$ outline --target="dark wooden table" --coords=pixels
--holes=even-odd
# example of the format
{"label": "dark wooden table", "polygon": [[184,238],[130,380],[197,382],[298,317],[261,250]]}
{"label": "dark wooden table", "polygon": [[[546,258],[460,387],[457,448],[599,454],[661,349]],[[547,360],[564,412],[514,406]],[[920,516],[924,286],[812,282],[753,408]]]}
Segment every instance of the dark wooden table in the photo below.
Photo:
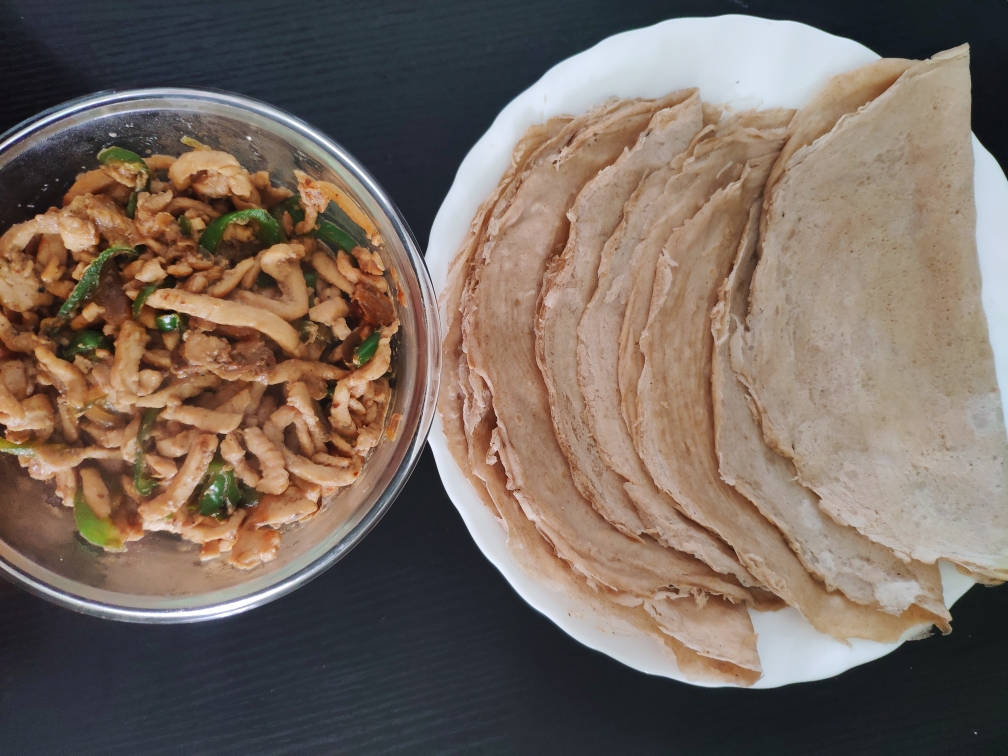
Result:
{"label": "dark wooden table", "polygon": [[[399,500],[371,535],[338,565],[296,593],[238,617],[197,625],[150,627],[102,621],[60,610],[0,580],[0,753],[15,754],[584,753],[1008,754],[1008,588],[972,590],[956,607],[953,635],[913,643],[878,661],[831,680],[772,691],[708,691],[642,675],[579,645],[523,603],[477,549],[444,491],[428,450]],[[883,55],[921,58],[966,41],[972,45],[975,133],[1003,164],[1008,166],[1008,2],[998,0],[819,3],[803,0],[658,2],[547,0],[464,3],[273,2],[12,2],[0,2],[0,130],[66,99],[102,89],[173,85],[228,89],[276,104],[328,132],[366,164],[399,205],[422,244],[459,163],[502,107],[555,63],[614,33],[677,16],[741,12],[806,22],[866,44]]]}

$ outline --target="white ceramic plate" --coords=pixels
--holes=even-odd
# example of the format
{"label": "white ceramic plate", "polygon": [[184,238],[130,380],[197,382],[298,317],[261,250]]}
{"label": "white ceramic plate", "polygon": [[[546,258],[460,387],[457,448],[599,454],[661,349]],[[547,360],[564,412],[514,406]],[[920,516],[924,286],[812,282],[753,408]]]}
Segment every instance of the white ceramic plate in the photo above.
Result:
{"label": "white ceramic plate", "polygon": [[[489,195],[509,165],[513,146],[528,127],[562,113],[580,114],[611,97],[655,97],[683,87],[699,87],[704,101],[730,103],[737,107],[801,107],[826,78],[877,59],[878,55],[858,43],[799,23],[735,16],[677,19],[610,37],[594,47],[558,64],[507,106],[465,158],[432,226],[426,261],[436,289],[442,290],[450,263],[481,201]],[[504,530],[490,515],[449,453],[439,416],[429,438],[444,485],[481,550],[526,601],[578,641],[640,671],[686,681],[655,640],[646,636],[615,633],[604,617],[528,578],[508,554]],[[855,640],[848,646],[814,630],[793,608],[771,613],[752,612],[764,675],[754,688],[767,688],[830,677],[894,651],[900,645]],[[983,301],[988,319],[1002,395],[1008,378],[1008,183],[995,159],[974,139],[977,234],[983,280]],[[946,603],[951,606],[973,583],[943,563],[942,572]]]}

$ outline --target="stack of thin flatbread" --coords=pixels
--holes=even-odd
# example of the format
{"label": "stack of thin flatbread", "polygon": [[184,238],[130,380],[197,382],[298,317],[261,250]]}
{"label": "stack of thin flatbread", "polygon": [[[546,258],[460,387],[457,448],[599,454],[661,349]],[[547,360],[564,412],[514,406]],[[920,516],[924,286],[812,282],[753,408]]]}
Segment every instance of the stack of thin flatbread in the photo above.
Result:
{"label": "stack of thin flatbread", "polygon": [[523,569],[622,625],[657,637],[688,678],[747,685],[761,677],[751,613],[793,606],[816,629],[838,639],[893,641],[951,629],[936,560],[946,559],[989,583],[1008,578],[1007,441],[980,291],[975,232],[968,48],[962,46],[921,62],[885,59],[830,80],[804,108],[736,111],[702,102],[698,90],[683,90],[658,99],[611,101],[580,117],[558,117],[530,129],[514,149],[512,166],[477,213],[449,274],[441,301],[447,325],[439,406],[451,452],[486,505],[507,531],[510,552]]}

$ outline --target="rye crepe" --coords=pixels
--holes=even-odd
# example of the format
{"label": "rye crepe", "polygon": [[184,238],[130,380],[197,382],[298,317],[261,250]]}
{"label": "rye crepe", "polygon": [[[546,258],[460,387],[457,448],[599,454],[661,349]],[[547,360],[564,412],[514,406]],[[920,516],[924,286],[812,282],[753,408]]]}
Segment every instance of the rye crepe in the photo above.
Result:
{"label": "rye crepe", "polygon": [[891,87],[859,111],[841,119],[829,134],[794,153],[774,189],[760,260],[753,279],[747,329],[732,340],[732,365],[744,378],[757,405],[767,443],[795,462],[800,481],[816,492],[826,513],[903,556],[929,563],[943,557],[991,578],[1008,578],[1008,445],[980,293],[981,281],[976,249],[968,49],[964,46],[911,66]]}
{"label": "rye crepe", "polygon": [[[686,149],[703,124],[701,101],[695,90],[684,102],[656,113],[631,150],[626,151],[585,186],[568,212],[570,230],[565,250],[553,260],[544,280],[536,330],[536,356],[549,396],[549,404],[557,439],[567,459],[577,488],[608,521],[625,534],[637,538],[645,529],[633,503],[623,489],[623,479],[611,470],[599,453],[584,418],[584,399],[577,384],[576,331],[582,312],[595,287],[597,269],[603,246],[620,222],[623,206],[645,173],[666,165]],[[692,534],[688,538],[693,541],[702,536]]]}
{"label": "rye crepe", "polygon": [[740,559],[758,579],[799,611],[816,628],[835,637],[892,641],[907,633],[923,632],[936,618],[914,605],[898,618],[851,602],[840,594],[830,593],[808,574],[776,528],[760,514],[750,502],[720,478],[715,450],[711,384],[713,343],[709,315],[717,300],[718,288],[730,271],[748,223],[751,234],[758,223],[761,192],[774,159],[772,155],[749,162],[740,180],[717,192],[699,213],[672,233],[658,262],[647,327],[639,340],[645,361],[638,387],[639,418],[635,446],[656,483],[674,498],[692,519],[714,531],[734,547]]}
{"label": "rye crepe", "polygon": [[[526,516],[506,486],[506,474],[498,462],[490,468],[496,477],[492,479],[491,487],[507,528],[509,551],[525,573],[608,618],[617,632],[627,629],[643,632],[657,639],[685,676],[692,680],[750,685],[761,677],[755,635],[745,610],[712,597],[700,608],[691,596],[674,600],[646,601],[643,605],[627,606],[626,598],[603,589],[591,588],[582,575],[574,573],[569,566],[557,557],[555,551]],[[687,642],[700,648],[696,651]]]}
{"label": "rye crepe", "polygon": [[[634,147],[585,186],[567,215],[572,224],[564,252],[555,258],[544,280],[537,327],[536,357],[549,393],[550,408],[557,439],[569,463],[575,485],[602,515],[624,533],[635,537],[646,531],[632,500],[623,488],[624,480],[611,469],[601,455],[585,419],[584,400],[577,383],[576,328],[593,289],[602,248],[621,219],[623,205],[646,171],[662,167],[685,149],[702,126],[702,110],[699,98],[695,93],[681,105],[657,113]],[[673,510],[667,516],[664,544],[699,557],[717,571],[742,577],[750,586],[754,581],[717,538]]]}
{"label": "rye crepe", "polygon": [[[579,320],[594,290],[602,249],[623,217],[623,206],[646,173],[670,170],[670,164],[682,165],[684,152],[703,125],[703,109],[697,93],[678,105],[656,114],[635,145],[585,186],[567,215],[571,223],[567,246],[554,260],[544,279],[537,326],[536,357],[549,393],[550,408],[557,439],[570,465],[575,485],[597,510],[619,529],[632,537],[654,529],[643,524],[633,501],[624,488],[625,480],[613,471],[601,455],[586,421],[584,398],[578,385],[576,336]],[[722,542],[673,509],[666,512],[660,539],[665,545],[695,555],[717,571],[738,577],[747,586],[756,583]]]}
{"label": "rye crepe", "polygon": [[[692,597],[673,598],[662,595],[643,600],[590,582],[557,556],[558,550],[570,551],[566,543],[548,541],[525,514],[509,487],[506,473],[497,454],[499,443],[495,432],[492,408],[487,411],[469,430],[470,458],[477,461],[475,469],[484,492],[490,496],[508,534],[507,546],[510,554],[526,574],[610,619],[616,632],[626,627],[654,636],[676,661],[681,672],[690,679],[750,685],[761,676],[753,629],[746,611],[719,598],[710,598],[701,611]],[[462,362],[463,376],[469,368]]]}
{"label": "rye crepe", "polygon": [[[681,671],[689,678],[751,685],[760,675],[753,631],[745,610],[711,598],[701,620],[696,620],[697,604],[691,599],[669,599],[659,594],[643,602],[638,598],[610,591],[595,583],[593,588],[556,557],[555,545],[547,542],[522,512],[508,487],[505,472],[495,452],[499,445],[495,431],[495,419],[489,403],[472,402],[474,390],[477,395],[486,390],[478,375],[471,374],[462,349],[460,307],[463,292],[461,271],[468,271],[470,286],[478,279],[470,260],[489,230],[494,229],[534,156],[547,157],[555,145],[545,144],[522,164],[522,153],[526,156],[547,135],[533,127],[516,150],[513,166],[488,202],[481,207],[453,265],[443,304],[448,325],[444,343],[459,370],[445,372],[450,383],[439,404],[453,455],[481,496],[489,499],[508,532],[508,550],[527,574],[571,595],[582,604],[604,613],[615,621],[656,636],[676,659]],[[562,124],[555,121],[546,125],[556,131]]]}
{"label": "rye crepe", "polygon": [[[884,92],[912,65],[914,61],[894,58],[883,58],[855,70],[833,76],[819,89],[812,99],[797,111],[788,128],[788,140],[771,172],[764,190],[764,196],[769,197],[788,161],[800,148],[810,144],[831,130],[842,116],[854,112]],[[761,234],[766,232],[761,226]]]}
{"label": "rye crepe", "polygon": [[[654,636],[676,661],[681,672],[690,679],[750,685],[761,676],[753,629],[746,611],[719,598],[709,598],[702,608],[690,597],[674,598],[661,595],[644,600],[608,589],[576,573],[557,556],[557,547],[569,553],[570,547],[565,543],[548,541],[524,513],[509,487],[506,472],[498,457],[499,441],[495,432],[492,408],[488,407],[478,420],[469,413],[468,454],[480,493],[489,496],[508,534],[507,546],[510,554],[527,575],[575,599],[580,604],[608,617],[617,631],[627,627]],[[469,386],[468,366],[463,358],[459,372],[464,383]],[[460,322],[456,319],[449,337],[460,338]],[[457,460],[464,468],[466,459]]]}
{"label": "rye crepe", "polygon": [[622,412],[626,425],[632,432],[637,420],[636,388],[644,364],[638,341],[648,317],[656,263],[662,246],[672,231],[695,214],[716,190],[738,179],[746,162],[764,155],[778,153],[786,137],[786,128],[795,112],[785,108],[763,111],[744,111],[724,119],[712,136],[717,138],[697,143],[692,161],[684,167],[683,173],[664,193],[670,204],[665,205],[644,238],[636,247],[628,268],[633,274],[619,337],[618,377]]}
{"label": "rye crepe", "polygon": [[750,685],[761,676],[753,629],[745,609],[712,597],[700,608],[692,597],[650,600],[631,606],[627,596],[598,586],[590,587],[583,575],[575,573],[570,566],[559,558],[553,545],[547,541],[528,518],[507,486],[507,475],[499,461],[492,459],[484,468],[489,490],[501,514],[508,533],[508,551],[526,574],[609,618],[618,632],[625,627],[655,636],[667,653],[674,657],[680,670],[689,679]]}
{"label": "rye crepe", "polygon": [[746,389],[731,370],[728,339],[745,319],[750,280],[756,265],[756,224],[748,225],[731,273],[722,286],[711,319],[715,348],[712,379],[715,439],[721,477],[745,496],[781,531],[807,570],[832,590],[839,590],[853,601],[897,615],[916,603],[948,621],[950,617],[944,605],[940,575],[936,566],[913,561],[905,564],[888,549],[865,538],[853,529],[836,523],[820,510],[817,496],[797,481],[793,464],[765,445],[759,423],[753,414]]}
{"label": "rye crepe", "polygon": [[[625,481],[625,490],[639,510],[649,532],[665,544],[692,553],[722,573],[735,575],[745,586],[757,583],[723,542],[698,529],[676,509],[673,501],[656,487],[636,453],[619,408],[619,390],[617,380],[618,339],[630,289],[641,276],[650,280],[658,252],[672,230],[697,212],[715,190],[737,179],[748,158],[775,153],[780,148],[791,111],[747,112],[725,119],[716,129],[709,125],[694,141],[688,152],[649,174],[637,188],[624,208],[622,221],[603,249],[597,271],[597,287],[578,325],[577,382],[585,401],[585,420],[603,458]],[[639,247],[653,230],[657,245],[646,250]],[[777,128],[762,129],[770,122]],[[642,312],[646,320],[647,301]]]}
{"label": "rye crepe", "polygon": [[491,444],[507,472],[509,484],[526,514],[553,545],[561,557],[593,583],[643,598],[687,591],[711,592],[739,599],[749,599],[748,591],[718,575],[701,562],[651,541],[637,543],[615,530],[579,495],[552,430],[547,393],[535,362],[534,325],[539,290],[550,258],[561,249],[566,240],[567,222],[565,213],[584,184],[631,146],[655,112],[672,103],[660,101],[623,103],[572,122],[553,140],[560,153],[544,149],[525,175],[509,207],[497,223],[490,223],[487,238],[471,272],[463,300],[463,348],[468,358],[471,376],[488,390],[496,423]]}
{"label": "rye crepe", "polygon": [[475,253],[485,235],[492,211],[500,198],[512,184],[516,175],[539,146],[552,137],[572,119],[568,117],[558,117],[530,128],[513,149],[512,164],[490,196],[482,203],[450,268],[439,302],[444,313],[445,335],[442,344],[442,365],[438,405],[449,449],[460,469],[464,471],[476,491],[495,517],[501,518],[481,481],[475,479],[469,460],[463,420],[463,390],[468,381],[468,372],[461,372],[462,348],[460,302]]}
{"label": "rye crepe", "polygon": [[[592,588],[557,558],[553,550],[524,515],[506,486],[506,476],[499,462],[487,459],[490,435],[484,426],[474,429],[474,439],[483,447],[472,456],[480,462],[478,469],[472,465],[463,422],[463,401],[470,378],[461,347],[461,297],[475,250],[479,247],[499,201],[507,202],[517,179],[534,151],[572,119],[562,117],[531,128],[515,148],[512,165],[488,200],[480,207],[450,271],[441,302],[447,326],[443,346],[445,362],[438,405],[451,452],[478,494],[508,531],[508,550],[525,573],[612,619],[615,631],[627,628],[647,633],[657,638],[667,653],[674,657],[681,671],[690,679],[751,685],[760,676],[751,624],[747,634],[730,612],[718,611],[719,605],[714,603],[697,622],[694,602],[679,600],[674,607],[665,607],[665,601],[648,602],[648,608],[627,606]],[[707,652],[706,658],[673,637],[678,634]],[[737,657],[744,667],[723,660]],[[661,616],[660,625],[651,614]],[[732,652],[732,644],[737,644],[738,651]]]}

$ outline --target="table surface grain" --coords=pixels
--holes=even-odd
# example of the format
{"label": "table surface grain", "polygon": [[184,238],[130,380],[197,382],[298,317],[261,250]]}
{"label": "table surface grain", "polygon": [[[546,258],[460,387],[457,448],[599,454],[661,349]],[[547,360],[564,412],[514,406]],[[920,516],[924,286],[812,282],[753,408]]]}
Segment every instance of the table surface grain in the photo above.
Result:
{"label": "table surface grain", "polygon": [[[772,691],[703,690],[637,673],[574,642],[526,605],[479,552],[443,489],[430,452],[426,450],[406,489],[376,529],[339,564],[293,594],[238,617],[197,625],[150,627],[101,621],[57,608],[0,580],[0,753],[11,754],[592,753],[944,754],[1008,753],[1008,588],[974,588],[955,608],[954,633],[906,645],[890,656],[831,680]],[[798,0],[675,2],[504,0],[496,3],[238,2],[16,2],[0,1],[0,130],[72,97],[103,89],[151,86],[202,86],[234,91],[272,103],[327,131],[366,165],[399,205],[422,245],[462,158],[504,105],[557,62],[614,33],[678,16],[742,13],[799,20],[860,41],[885,56],[921,58],[963,42],[972,44],[974,132],[1003,165],[1008,165],[1008,1],[821,2]]]}

